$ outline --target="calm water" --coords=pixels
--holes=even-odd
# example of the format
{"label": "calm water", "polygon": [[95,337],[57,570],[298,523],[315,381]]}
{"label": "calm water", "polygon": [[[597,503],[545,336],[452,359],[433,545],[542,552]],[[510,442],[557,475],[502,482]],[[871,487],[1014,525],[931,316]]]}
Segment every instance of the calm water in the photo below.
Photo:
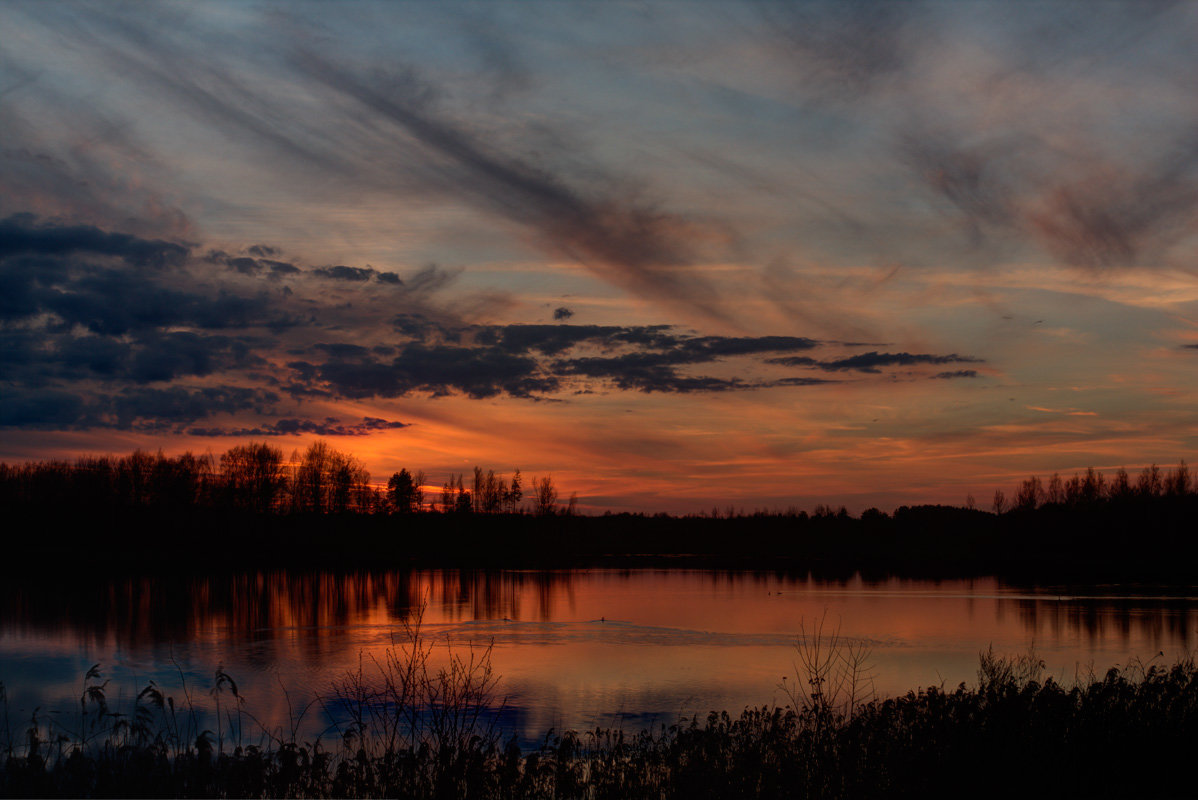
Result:
{"label": "calm water", "polygon": [[[150,677],[177,695],[184,680],[201,703],[219,665],[238,681],[249,710],[262,721],[281,726],[288,717],[284,686],[295,708],[316,693],[327,695],[333,680],[381,655],[415,609],[424,606],[424,632],[461,650],[493,644],[493,668],[502,676],[503,721],[529,741],[549,729],[620,725],[630,729],[707,711],[786,702],[782,676],[794,683],[795,639],[801,628],[838,629],[843,640],[868,647],[876,694],[895,695],[922,685],[974,683],[981,649],[1020,655],[1034,646],[1052,674],[1064,681],[1137,658],[1170,662],[1193,651],[1198,640],[1198,589],[1193,587],[1069,589],[1013,587],[995,579],[959,581],[826,581],[770,573],[633,570],[476,572],[430,571],[345,575],[272,573],[206,580],[145,580],[79,587],[69,592],[13,582],[0,591],[0,668],[13,720],[27,719],[36,706],[44,719],[77,714],[84,672],[99,662],[109,683],[110,702],[127,704]],[[304,720],[310,733],[328,724],[317,709]]]}

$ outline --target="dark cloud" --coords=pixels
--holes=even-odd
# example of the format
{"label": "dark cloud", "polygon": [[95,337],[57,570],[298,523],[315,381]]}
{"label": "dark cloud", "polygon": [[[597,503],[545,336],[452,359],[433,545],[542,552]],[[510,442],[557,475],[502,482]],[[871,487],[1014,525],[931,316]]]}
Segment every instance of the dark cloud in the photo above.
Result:
{"label": "dark cloud", "polygon": [[875,351],[819,363],[820,368],[827,370],[852,370],[877,373],[881,367],[949,364],[954,363],[977,363],[982,359],[954,354],[945,355],[898,353],[882,353]]}
{"label": "dark cloud", "polygon": [[631,345],[657,347],[668,347],[676,343],[676,339],[668,333],[669,326],[628,326],[568,325],[530,325],[517,324],[470,329],[474,340],[493,345],[513,353],[537,352],[548,355],[560,353],[578,345],[589,344],[605,348]]}
{"label": "dark cloud", "polygon": [[361,422],[352,424],[343,423],[337,418],[327,417],[322,421],[294,418],[281,418],[274,423],[251,427],[193,427],[186,430],[187,434],[195,436],[215,437],[232,436],[238,437],[255,436],[276,436],[312,434],[323,436],[364,436],[381,431],[400,429],[411,425],[407,423],[365,416]]}
{"label": "dark cloud", "polygon": [[428,392],[435,396],[456,393],[476,398],[492,397],[501,394],[524,397],[551,392],[558,388],[559,382],[555,377],[543,374],[537,361],[528,357],[518,356],[494,347],[469,347],[412,343],[402,348],[391,362],[381,362],[373,358],[331,359],[318,366],[319,378],[341,395],[356,398],[375,396],[392,397],[417,392]]}
{"label": "dark cloud", "polygon": [[83,397],[76,393],[53,388],[41,388],[5,387],[3,400],[0,404],[0,428],[69,428],[78,426],[84,416],[85,402]]}
{"label": "dark cloud", "polygon": [[5,390],[5,402],[0,405],[0,427],[72,429],[108,428],[163,431],[215,415],[250,412],[270,413],[280,398],[274,393],[260,389],[230,386],[191,388],[175,386],[166,388],[130,388],[111,393],[51,388],[10,387]]}
{"label": "dark cloud", "polygon": [[128,378],[139,383],[169,381],[180,376],[205,376],[217,371],[264,366],[265,360],[251,351],[252,342],[235,337],[202,335],[190,332],[171,332],[166,334],[141,338],[134,349]]}
{"label": "dark cloud", "polygon": [[349,343],[317,343],[313,348],[336,358],[353,358],[366,356],[371,350],[363,346]]}
{"label": "dark cloud", "polygon": [[709,377],[693,377],[680,374],[676,367],[680,363],[692,363],[688,361],[679,361],[678,353],[630,353],[612,357],[586,357],[556,362],[555,367],[564,374],[610,380],[618,389],[648,392],[670,392],[685,393],[699,391],[722,391],[749,387],[739,379],[724,379]]}
{"label": "dark cloud", "polygon": [[[172,289],[145,280],[137,275],[121,270],[88,271],[60,284],[47,287],[33,295],[33,302],[24,317],[45,311],[56,315],[66,326],[79,325],[99,334],[118,335],[143,329],[185,325],[208,329],[247,327],[261,323],[267,315],[265,297],[245,297],[219,291],[215,296]],[[273,323],[286,323],[275,314]]]}
{"label": "dark cloud", "polygon": [[322,277],[335,280],[358,282],[368,281],[376,272],[371,268],[358,268],[341,265],[314,269],[313,274]]}
{"label": "dark cloud", "polygon": [[135,267],[157,269],[180,266],[189,255],[189,247],[175,243],[141,238],[130,234],[110,232],[88,225],[69,226],[38,223],[36,217],[30,214],[16,214],[0,221],[0,259],[7,259],[16,255],[65,256],[82,253],[90,255],[111,256]]}
{"label": "dark cloud", "polygon": [[113,427],[125,429],[162,430],[179,423],[188,423],[215,415],[248,412],[267,414],[272,412],[279,399],[276,393],[262,389],[234,386],[223,386],[192,388],[174,386],[165,388],[131,388],[109,396],[97,396],[90,403],[90,415],[83,427]]}
{"label": "dark cloud", "polygon": [[[219,414],[268,410],[279,398],[274,392],[225,382],[237,372],[267,365],[263,354],[274,347],[273,340],[246,332],[262,324],[276,331],[292,324],[276,311],[268,311],[264,295],[245,296],[198,282],[191,273],[191,247],[83,226],[43,223],[30,215],[15,215],[0,222],[0,391],[4,398],[4,426],[160,430]],[[217,378],[222,384],[199,387],[177,385],[180,378]]]}
{"label": "dark cloud", "polygon": [[566,307],[557,307],[553,313],[553,319],[556,321],[566,320],[574,316],[574,312],[570,309]]}
{"label": "dark cloud", "polygon": [[248,297],[225,291],[183,289],[187,278],[176,273],[162,273],[159,268],[180,266],[188,250],[180,246],[92,228],[39,223],[31,215],[16,215],[0,223],[0,321],[13,323],[51,313],[65,330],[78,325],[94,333],[115,336],[149,329],[185,326],[213,329],[250,326],[265,323],[276,326],[293,324],[275,312],[267,313],[265,295]]}
{"label": "dark cloud", "polygon": [[[266,274],[273,278],[301,273],[301,269],[291,263],[262,257],[233,256],[218,250],[208,252],[206,259],[211,262],[224,264],[232,270],[244,275],[256,275]],[[250,253],[264,253],[264,248],[256,245],[248,249]]]}
{"label": "dark cloud", "polygon": [[227,263],[232,268],[240,273],[250,275],[259,273],[263,270],[264,266],[259,260],[252,258],[242,257],[230,258]]}
{"label": "dark cloud", "polygon": [[33,332],[20,329],[0,330],[0,379],[31,386],[54,381],[76,381],[94,379],[112,382],[139,384],[170,381],[180,377],[205,376],[228,370],[261,367],[266,363],[257,351],[269,347],[266,342],[253,338],[208,335],[185,331],[160,332],[152,331],[118,337],[90,334]]}
{"label": "dark cloud", "polygon": [[314,275],[327,279],[359,283],[366,282],[373,279],[377,282],[394,286],[400,286],[405,283],[396,272],[381,272],[369,267],[352,267],[341,265],[319,268],[312,271]]}
{"label": "dark cloud", "polygon": [[680,332],[669,326],[527,325],[451,326],[419,316],[405,315],[395,320],[395,330],[411,338],[390,361],[379,359],[377,349],[355,345],[318,344],[312,349],[327,356],[320,364],[298,359],[287,364],[294,372],[293,391],[298,395],[321,390],[348,397],[399,396],[417,392],[439,395],[456,393],[478,398],[502,395],[533,398],[560,391],[579,380],[602,380],[621,390],[668,392],[724,391],[827,382],[822,379],[743,380],[684,374],[681,368],[736,358],[809,350],[821,344],[812,338],[781,336],[753,337],[702,337]]}
{"label": "dark cloud", "polygon": [[635,353],[612,357],[581,358],[558,362],[555,366],[564,374],[609,380],[619,389],[649,393],[658,392],[673,393],[718,392],[793,386],[811,386],[834,382],[826,379],[806,377],[757,380],[684,375],[677,366],[696,362],[676,353]]}
{"label": "dark cloud", "polygon": [[783,357],[767,359],[769,363],[779,364],[787,366],[806,366],[828,371],[845,371],[850,370],[871,373],[879,373],[881,367],[929,365],[938,365],[956,363],[980,363],[983,359],[955,354],[939,355],[934,354],[888,353],[871,351],[866,353],[830,360],[821,360],[809,357]]}
{"label": "dark cloud", "polygon": [[946,371],[935,374],[932,378],[937,379],[977,378],[980,374],[975,370],[958,370],[954,371]]}

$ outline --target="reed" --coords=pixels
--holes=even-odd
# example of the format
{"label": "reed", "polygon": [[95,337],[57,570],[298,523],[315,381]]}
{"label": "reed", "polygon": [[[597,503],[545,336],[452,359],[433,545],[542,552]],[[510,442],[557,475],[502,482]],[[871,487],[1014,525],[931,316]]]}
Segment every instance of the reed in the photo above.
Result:
{"label": "reed", "polygon": [[[328,694],[291,710],[286,728],[269,729],[254,718],[231,677],[218,668],[213,674],[208,707],[200,709],[183,681],[176,697],[152,682],[136,695],[129,710],[112,708],[100,668],[90,669],[81,684],[79,719],[67,730],[35,715],[25,727],[10,725],[7,694],[0,683],[4,720],[0,796],[341,797],[365,796],[519,798],[815,798],[1036,795],[1104,797],[1188,796],[1193,792],[1191,756],[1198,739],[1198,668],[1192,658],[1170,665],[1137,661],[1099,675],[1080,676],[1068,687],[1043,674],[1043,663],[1033,654],[1010,657],[981,653],[977,686],[931,687],[884,700],[859,693],[865,659],[820,623],[801,640],[796,651],[796,688],[786,706],[715,713],[637,732],[607,729],[547,733],[539,745],[522,749],[497,727],[498,687],[488,649],[433,645],[416,618],[381,659],[363,658],[355,671],[340,678]],[[298,736],[305,716],[317,708],[333,721],[324,735],[305,740]]]}

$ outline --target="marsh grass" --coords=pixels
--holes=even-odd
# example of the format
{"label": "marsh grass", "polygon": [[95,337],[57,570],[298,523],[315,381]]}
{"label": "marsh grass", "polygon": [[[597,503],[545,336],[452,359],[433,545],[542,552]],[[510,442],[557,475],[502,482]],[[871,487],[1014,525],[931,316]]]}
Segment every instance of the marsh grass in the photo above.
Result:
{"label": "marsh grass", "polygon": [[[134,697],[131,709],[114,709],[98,665],[82,680],[78,721],[68,730],[36,716],[13,729],[5,689],[0,683],[4,722],[0,796],[122,796],[602,798],[855,797],[1001,796],[1013,794],[1062,797],[1193,796],[1190,762],[1198,739],[1198,668],[1192,658],[1168,666],[1149,661],[1079,677],[1069,688],[1044,675],[1044,662],[1034,653],[1011,657],[982,652],[976,687],[930,687],[885,700],[872,696],[867,650],[845,640],[823,620],[802,631],[796,645],[794,686],[787,683],[787,705],[713,713],[633,733],[611,728],[547,733],[537,746],[523,749],[496,724],[502,704],[489,648],[435,643],[423,632],[418,615],[379,658],[364,657],[324,695],[297,706],[287,693],[288,725],[270,730],[253,716],[232,677],[217,668],[203,710],[179,670],[181,703],[152,681]],[[304,739],[305,717],[317,710],[333,722],[323,735]]]}

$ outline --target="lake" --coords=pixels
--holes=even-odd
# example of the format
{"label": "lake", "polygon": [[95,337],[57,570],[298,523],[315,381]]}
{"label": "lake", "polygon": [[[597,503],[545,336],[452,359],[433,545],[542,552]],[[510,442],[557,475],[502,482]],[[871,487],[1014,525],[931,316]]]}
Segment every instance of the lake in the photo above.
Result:
{"label": "lake", "polygon": [[[499,720],[525,743],[537,741],[548,730],[619,726],[632,730],[716,710],[785,703],[796,678],[796,637],[819,630],[869,654],[863,689],[878,696],[897,695],[919,686],[975,683],[980,650],[1015,655],[1036,651],[1052,676],[1065,682],[1138,659],[1166,664],[1193,652],[1198,638],[1198,590],[1194,587],[1110,586],[1085,588],[1015,586],[994,578],[963,580],[826,580],[772,572],[589,569],[569,571],[400,571],[350,574],[273,572],[209,578],[141,579],[49,586],[43,581],[10,581],[0,592],[0,671],[14,728],[38,709],[39,718],[68,727],[77,716],[86,670],[100,663],[110,706],[125,709],[150,678],[180,698],[185,683],[197,705],[205,705],[218,666],[235,679],[249,711],[267,727],[285,728],[314,695],[329,697],[332,683],[360,666],[367,677],[415,613],[423,613],[423,634],[461,654],[490,652],[501,701]],[[331,708],[313,704],[298,725],[308,738],[328,729]]]}

